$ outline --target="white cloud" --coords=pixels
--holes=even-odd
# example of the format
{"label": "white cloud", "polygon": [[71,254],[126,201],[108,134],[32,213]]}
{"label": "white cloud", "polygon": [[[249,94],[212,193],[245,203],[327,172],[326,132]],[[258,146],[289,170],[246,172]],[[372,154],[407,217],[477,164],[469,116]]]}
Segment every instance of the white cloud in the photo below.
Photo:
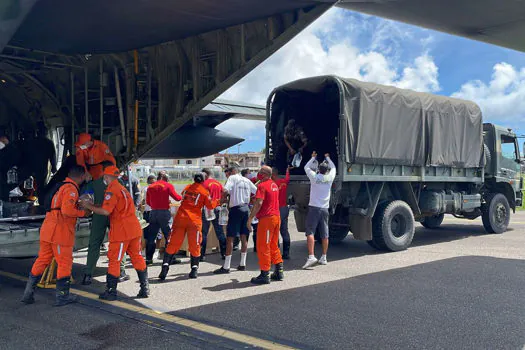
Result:
{"label": "white cloud", "polygon": [[[339,76],[429,92],[436,92],[440,90],[438,79],[438,69],[433,60],[426,50],[415,54],[410,62],[402,63],[400,59],[403,41],[412,40],[420,45],[421,39],[413,37],[411,33],[394,22],[376,19],[372,24],[369,17],[359,15],[348,18],[344,16],[344,10],[334,9],[329,11],[275,54],[222,95],[221,98],[245,102],[264,104],[271,91],[276,87],[294,80],[311,76],[334,74]],[[264,136],[264,128],[261,128],[261,123],[235,121],[231,120],[222,124],[219,128],[246,137],[255,132]],[[354,45],[352,33],[372,33],[372,39],[367,48],[361,49]]]}
{"label": "white cloud", "polygon": [[487,83],[477,80],[467,82],[455,93],[452,96],[473,101],[479,104],[484,115],[485,120],[504,123],[505,126],[518,127],[525,121],[525,68],[518,69],[507,63],[504,62],[496,64],[493,68],[493,72],[491,80]]}

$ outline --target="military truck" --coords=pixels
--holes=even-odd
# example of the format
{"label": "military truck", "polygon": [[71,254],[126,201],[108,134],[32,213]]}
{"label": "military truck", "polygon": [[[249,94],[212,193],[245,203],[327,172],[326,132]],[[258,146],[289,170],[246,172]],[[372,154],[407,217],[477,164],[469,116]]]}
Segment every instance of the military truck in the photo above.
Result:
{"label": "military truck", "polygon": [[480,108],[473,102],[401,89],[332,76],[322,76],[295,81],[275,89],[268,99],[267,112],[266,161],[284,172],[290,162],[284,139],[285,128],[290,119],[294,119],[308,140],[301,166],[292,171],[289,189],[289,200],[295,203],[295,219],[298,231],[305,232],[305,220],[308,208],[310,184],[303,168],[314,150],[319,154],[329,153],[337,168],[337,175],[332,188],[330,207],[330,238],[332,242],[342,241],[350,231],[355,239],[365,240],[373,247],[380,250],[399,251],[408,248],[413,240],[416,220],[429,229],[438,229],[446,214],[469,220],[481,217],[485,230],[490,233],[504,233],[509,225],[510,215],[522,202],[522,184],[519,149],[516,135],[509,129],[483,122]]}

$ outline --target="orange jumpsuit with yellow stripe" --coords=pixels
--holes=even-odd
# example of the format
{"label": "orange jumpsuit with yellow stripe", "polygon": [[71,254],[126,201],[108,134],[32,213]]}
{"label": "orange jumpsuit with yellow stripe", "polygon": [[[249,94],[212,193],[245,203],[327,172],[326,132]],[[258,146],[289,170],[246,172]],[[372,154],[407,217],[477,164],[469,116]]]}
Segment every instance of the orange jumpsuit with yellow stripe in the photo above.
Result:
{"label": "orange jumpsuit with yellow stripe", "polygon": [[76,148],[76,160],[78,165],[85,167],[92,177],[93,180],[97,180],[103,176],[103,167],[101,163],[105,161],[109,161],[115,165],[116,165],[116,161],[108,146],[104,142],[96,140],[93,140],[93,145],[89,148],[84,150],[79,147]]}
{"label": "orange jumpsuit with yellow stripe", "polygon": [[78,188],[74,181],[67,177],[65,182],[53,196],[51,209],[46,215],[40,231],[40,245],[38,257],[33,265],[31,272],[32,276],[38,276],[42,275],[46,268],[51,262],[54,256],[57,263],[57,279],[62,279],[71,275],[73,260],[73,249],[75,241],[75,230],[78,217],[85,217],[85,212],[77,208],[78,196]]}
{"label": "orange jumpsuit with yellow stripe", "polygon": [[141,243],[142,229],[139,221],[134,211],[136,211],[133,200],[129,192],[120,184],[118,180],[114,180],[108,186],[105,193],[102,208],[110,213],[109,220],[110,222],[108,259],[109,259],[108,274],[116,277],[120,277],[120,263],[126,253],[130,257],[133,267],[139,271],[144,271],[146,267],[145,261],[141,254]]}
{"label": "orange jumpsuit with yellow stripe", "polygon": [[182,193],[182,202],[175,218],[169,242],[166,248],[166,253],[171,255],[176,253],[181,247],[187,233],[188,236],[188,245],[191,256],[196,257],[200,257],[201,251],[202,233],[202,210],[205,205],[208,209],[213,209],[218,205],[218,201],[211,200],[209,191],[201,184],[195,183],[186,187]]}

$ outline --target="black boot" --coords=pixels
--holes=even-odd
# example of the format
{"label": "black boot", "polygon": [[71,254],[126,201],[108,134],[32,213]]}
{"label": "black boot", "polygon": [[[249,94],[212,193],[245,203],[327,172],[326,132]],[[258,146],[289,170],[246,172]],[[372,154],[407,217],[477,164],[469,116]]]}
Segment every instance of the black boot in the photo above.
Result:
{"label": "black boot", "polygon": [[198,275],[199,262],[200,258],[201,257],[195,257],[191,256],[190,263],[191,267],[191,271],[189,275],[189,278],[192,279],[196,279]]}
{"label": "black boot", "polygon": [[61,279],[57,280],[56,285],[56,300],[54,306],[62,306],[73,303],[77,302],[77,297],[70,294],[70,277],[66,277]]}
{"label": "black boot", "polygon": [[163,263],[162,267],[161,272],[158,277],[161,281],[164,281],[165,280],[168,273],[170,264],[173,258],[173,255],[169,254],[168,254],[165,252],[164,254]]}
{"label": "black boot", "polygon": [[260,285],[265,284],[270,284],[270,282],[269,271],[265,271],[261,270],[260,275],[251,279],[251,283]]}
{"label": "black boot", "polygon": [[22,302],[26,304],[32,304],[35,302],[34,298],[34,294],[36,287],[36,286],[41,278],[41,274],[40,276],[35,276],[30,273],[28,279],[21,302]]}
{"label": "black boot", "polygon": [[287,260],[290,259],[289,250],[290,252],[290,242],[283,242],[283,253],[282,258]]}
{"label": "black boot", "polygon": [[117,293],[118,277],[113,276],[109,274],[107,274],[106,291],[103,293],[99,295],[99,299],[111,301],[115,301],[117,298]]}
{"label": "black boot", "polygon": [[137,270],[137,274],[139,279],[140,285],[140,290],[137,296],[137,298],[148,298],[150,293],[149,287],[148,274],[147,269],[146,269],[142,271]]}
{"label": "black boot", "polygon": [[91,285],[92,283],[92,276],[88,274],[84,274],[83,279],[81,284],[84,285]]}
{"label": "black boot", "polygon": [[282,281],[284,278],[284,274],[283,263],[280,263],[275,265],[275,269],[271,276],[270,275],[271,280],[276,281]]}

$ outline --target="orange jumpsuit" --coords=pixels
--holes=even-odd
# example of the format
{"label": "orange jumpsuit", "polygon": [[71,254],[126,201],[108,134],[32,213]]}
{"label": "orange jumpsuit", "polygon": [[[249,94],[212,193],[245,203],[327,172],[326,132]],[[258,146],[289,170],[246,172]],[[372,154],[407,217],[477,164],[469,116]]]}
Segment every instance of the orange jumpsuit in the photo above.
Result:
{"label": "orange jumpsuit", "polygon": [[108,259],[109,259],[108,274],[116,277],[120,277],[120,262],[126,253],[130,257],[133,267],[139,271],[144,271],[146,267],[145,261],[141,254],[141,245],[142,229],[139,221],[135,213],[135,208],[133,200],[130,194],[125,187],[120,184],[118,180],[114,180],[108,186],[105,193],[102,208],[110,213],[109,220],[110,222]]}
{"label": "orange jumpsuit", "polygon": [[278,246],[280,229],[279,198],[279,189],[277,184],[271,180],[260,182],[255,198],[264,200],[257,215],[259,222],[257,229],[257,237],[256,241],[259,264],[261,272],[270,270],[272,264],[276,265],[283,262],[281,254]]}
{"label": "orange jumpsuit", "polygon": [[96,140],[93,140],[93,144],[92,147],[83,150],[79,147],[76,148],[76,160],[78,165],[84,166],[91,175],[94,180],[98,179],[103,176],[103,167],[101,163],[105,161],[109,161],[115,165],[116,165],[116,161],[108,146],[104,142]]}
{"label": "orange jumpsuit", "polygon": [[51,209],[46,215],[40,231],[40,245],[38,257],[33,265],[31,272],[32,276],[38,276],[42,275],[46,268],[51,262],[54,256],[58,266],[57,271],[57,279],[62,279],[71,275],[73,260],[73,249],[75,241],[75,229],[78,217],[85,217],[85,212],[77,208],[78,197],[79,197],[77,185],[69,178],[65,179],[66,184],[62,185],[52,199],[52,205]]}
{"label": "orange jumpsuit", "polygon": [[201,233],[202,229],[202,210],[204,206],[210,209],[214,209],[219,203],[215,200],[211,200],[209,191],[201,184],[194,183],[187,186],[182,193],[182,202],[175,218],[169,242],[166,248],[166,253],[172,255],[176,253],[180,248],[187,233],[188,235],[188,243],[191,256],[200,258],[202,237]]}

